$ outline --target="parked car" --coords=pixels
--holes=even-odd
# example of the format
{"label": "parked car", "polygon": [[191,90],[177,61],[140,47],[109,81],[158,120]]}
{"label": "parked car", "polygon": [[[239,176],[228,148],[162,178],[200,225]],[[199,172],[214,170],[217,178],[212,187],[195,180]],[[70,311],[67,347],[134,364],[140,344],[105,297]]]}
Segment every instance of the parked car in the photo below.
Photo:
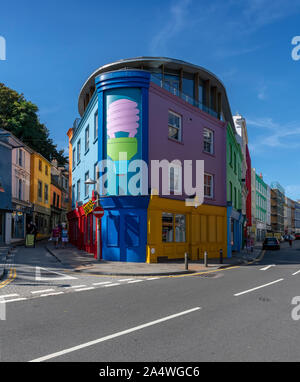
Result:
{"label": "parked car", "polygon": [[278,239],[274,237],[265,238],[265,239],[263,243],[263,249],[266,250],[272,249],[279,250],[280,250],[280,243]]}
{"label": "parked car", "polygon": [[300,240],[300,233],[296,233],[295,236],[295,240]]}

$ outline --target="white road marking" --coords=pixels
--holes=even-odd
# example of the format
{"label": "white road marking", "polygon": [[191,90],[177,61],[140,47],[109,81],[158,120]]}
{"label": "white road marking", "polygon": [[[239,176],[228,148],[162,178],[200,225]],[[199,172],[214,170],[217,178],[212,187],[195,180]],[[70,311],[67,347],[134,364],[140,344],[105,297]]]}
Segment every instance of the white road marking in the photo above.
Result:
{"label": "white road marking", "polygon": [[115,283],[111,284],[103,285],[103,287],[108,287],[122,285],[119,283]]}
{"label": "white road marking", "polygon": [[135,280],[131,278],[132,279],[124,279],[116,280],[119,282],[125,282]]}
{"label": "white road marking", "polygon": [[87,286],[85,285],[77,285],[68,287],[69,288],[83,288]]}
{"label": "white road marking", "polygon": [[161,277],[153,277],[145,279],[149,281],[152,280],[156,280],[160,278]]}
{"label": "white road marking", "polygon": [[64,294],[64,292],[54,292],[56,293],[42,294],[40,297],[54,296]]}
{"label": "white road marking", "polygon": [[285,279],[281,279],[274,281],[270,283],[259,286],[246,291],[235,294],[233,295],[235,296],[239,296],[256,290],[263,288],[267,286],[272,285],[279,282],[283,281]]}
{"label": "white road marking", "polygon": [[128,284],[135,283],[142,282],[145,280],[137,280],[133,281],[129,281]]}
{"label": "white road marking", "polygon": [[10,294],[6,295],[1,295],[0,298],[6,298],[13,297],[17,297],[20,295],[18,294]]}
{"label": "white road marking", "polygon": [[93,341],[88,342],[54,353],[35,359],[29,362],[41,362],[67,354],[88,347],[98,344],[102,342],[106,341],[125,335],[145,328],[167,321],[187,314],[192,313],[201,309],[201,307],[197,307],[175,314],[153,321],[144,324],[122,331],[100,338]]}
{"label": "white road marking", "polygon": [[87,287],[85,288],[75,289],[76,292],[82,291],[91,290],[95,289],[95,287]]}
{"label": "white road marking", "polygon": [[32,294],[35,294],[48,292],[52,292],[55,290],[53,289],[44,289],[46,290],[31,291]]}
{"label": "white road marking", "polygon": [[[71,279],[78,279],[75,277],[71,276],[51,270],[47,269],[48,268],[36,267],[36,271],[35,280],[38,281],[47,281]],[[53,273],[60,276],[61,277],[41,277],[41,270],[43,270],[47,272],[48,273]]]}
{"label": "white road marking", "polygon": [[18,298],[14,299],[2,301],[4,300],[1,301],[0,299],[0,303],[4,304],[6,303],[20,301],[27,300],[27,298]]}
{"label": "white road marking", "polygon": [[270,265],[260,269],[261,270],[265,271],[266,270],[271,269],[269,268],[277,266],[274,264],[272,265]]}
{"label": "white road marking", "polygon": [[300,273],[300,270],[296,272],[291,275],[296,275]]}
{"label": "white road marking", "polygon": [[97,283],[93,283],[93,285],[98,286],[99,285],[103,285],[110,284],[113,282],[99,282]]}

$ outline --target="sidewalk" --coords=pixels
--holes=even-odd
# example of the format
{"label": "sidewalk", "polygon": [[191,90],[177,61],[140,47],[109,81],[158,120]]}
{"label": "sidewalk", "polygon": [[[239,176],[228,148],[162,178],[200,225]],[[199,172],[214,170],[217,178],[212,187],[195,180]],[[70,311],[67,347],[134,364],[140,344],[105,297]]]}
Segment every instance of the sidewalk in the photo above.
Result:
{"label": "sidewalk", "polygon": [[185,265],[183,260],[165,262],[152,264],[142,263],[117,262],[100,260],[99,262],[89,253],[80,250],[70,244],[66,249],[55,249],[53,244],[47,244],[46,248],[63,266],[74,271],[88,273],[98,275],[138,276],[156,276],[173,275],[188,274],[200,272],[206,272],[242,264],[246,264],[260,255],[262,249],[256,248],[252,253],[247,256],[246,252],[236,254],[231,258],[224,258],[221,265],[219,259],[208,259],[208,267],[204,267],[203,260],[197,261],[189,261],[188,270],[185,270]]}

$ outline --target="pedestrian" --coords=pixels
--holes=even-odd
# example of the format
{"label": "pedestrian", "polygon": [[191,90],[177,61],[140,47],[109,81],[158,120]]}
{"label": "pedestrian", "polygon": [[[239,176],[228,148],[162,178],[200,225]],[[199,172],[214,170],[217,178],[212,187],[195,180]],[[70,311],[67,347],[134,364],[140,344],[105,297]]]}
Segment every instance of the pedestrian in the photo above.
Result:
{"label": "pedestrian", "polygon": [[66,244],[68,241],[68,231],[65,223],[62,224],[61,236],[62,248],[64,249]]}
{"label": "pedestrian", "polygon": [[52,233],[52,240],[53,240],[55,244],[55,248],[57,249],[58,247],[58,243],[60,236],[60,231],[57,225],[53,228]]}
{"label": "pedestrian", "polygon": [[292,237],[293,236],[289,235],[289,242],[290,248],[292,245],[292,240],[293,242],[292,238]]}

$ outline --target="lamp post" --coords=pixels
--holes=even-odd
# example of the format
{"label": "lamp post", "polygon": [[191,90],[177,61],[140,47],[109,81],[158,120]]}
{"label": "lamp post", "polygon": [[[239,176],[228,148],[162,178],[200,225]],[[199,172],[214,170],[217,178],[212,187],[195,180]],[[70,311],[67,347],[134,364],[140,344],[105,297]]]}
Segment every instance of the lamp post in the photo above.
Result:
{"label": "lamp post", "polygon": [[[97,260],[100,261],[101,237],[101,219],[97,218]],[[90,178],[88,178],[84,183],[87,185],[97,185],[97,189],[99,185],[97,181]],[[100,206],[100,196],[98,188],[95,193],[97,198],[96,203],[97,201],[97,206]]]}

